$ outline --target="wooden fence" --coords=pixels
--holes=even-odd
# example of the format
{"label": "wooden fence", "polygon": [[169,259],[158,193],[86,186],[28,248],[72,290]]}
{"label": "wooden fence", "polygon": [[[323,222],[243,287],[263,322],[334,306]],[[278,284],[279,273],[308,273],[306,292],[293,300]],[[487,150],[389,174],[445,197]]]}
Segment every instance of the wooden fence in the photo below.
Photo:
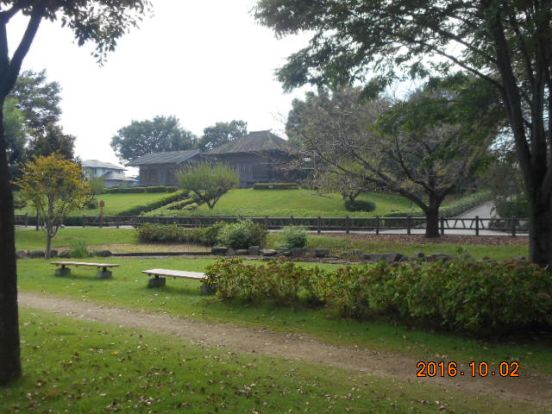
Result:
{"label": "wooden fence", "polygon": [[[302,226],[309,230],[319,232],[337,231],[348,233],[352,231],[365,231],[377,234],[385,232],[403,232],[407,234],[418,233],[425,228],[426,221],[424,217],[373,217],[369,218],[343,217],[247,217],[252,221],[263,224],[267,229],[280,229],[287,226]],[[135,227],[147,223],[170,224],[193,228],[209,226],[218,222],[235,222],[244,218],[235,216],[207,217],[154,217],[132,216],[95,217],[83,216],[81,217],[68,217],[63,221],[65,226],[97,227],[110,226],[114,227],[127,226]],[[527,220],[514,218],[504,219],[480,218],[449,218],[441,217],[439,221],[441,235],[450,230],[460,230],[463,234],[472,233],[477,236],[486,231],[500,232],[514,236],[527,233]],[[36,226],[36,217],[19,214],[16,218],[16,225],[27,226]]]}

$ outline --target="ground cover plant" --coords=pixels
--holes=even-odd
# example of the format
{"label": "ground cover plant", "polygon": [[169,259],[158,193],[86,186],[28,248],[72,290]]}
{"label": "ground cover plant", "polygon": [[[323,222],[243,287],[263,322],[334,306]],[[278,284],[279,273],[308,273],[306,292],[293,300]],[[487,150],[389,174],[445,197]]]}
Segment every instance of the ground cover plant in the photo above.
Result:
{"label": "ground cover plant", "polygon": [[[327,375],[328,367],[261,356],[243,355],[211,348],[194,346],[176,338],[144,331],[66,318],[32,310],[22,309],[22,353],[25,366],[25,376],[12,386],[0,391],[0,410],[4,413],[62,412],[70,406],[71,412],[95,413],[112,412],[132,413],[139,412],[231,412],[235,413],[328,412],[413,412],[428,413],[448,410],[456,413],[508,411],[515,408],[521,412],[538,411],[538,407],[522,402],[505,402],[489,396],[469,395],[464,391],[452,393],[433,385],[405,383],[332,368],[332,375]],[[426,398],[429,392],[432,396],[431,402]]]}
{"label": "ground cover plant", "polygon": [[[207,266],[215,263],[215,259],[157,258],[131,259],[102,258],[102,262],[123,264],[115,270],[113,280],[103,281],[95,278],[94,272],[80,268],[72,271],[72,276],[67,278],[55,277],[53,268],[48,261],[40,259],[23,260],[18,263],[20,291],[64,297],[139,310],[167,313],[174,316],[262,328],[268,328],[276,331],[309,334],[325,342],[344,345],[352,345],[430,359],[437,353],[451,359],[465,362],[474,359],[496,361],[513,358],[519,359],[527,369],[552,374],[552,347],[550,341],[531,338],[496,341],[491,339],[480,340],[432,330],[414,329],[378,320],[363,322],[335,317],[335,313],[323,308],[310,308],[299,304],[288,308],[269,303],[254,304],[238,301],[226,302],[211,296],[201,296],[198,282],[186,280],[169,281],[166,287],[159,290],[147,289],[147,276],[141,273],[143,269],[164,268],[204,272]],[[319,265],[322,270],[337,269],[339,265]],[[304,263],[304,267],[313,268],[316,264]],[[251,263],[263,264],[262,260]]]}

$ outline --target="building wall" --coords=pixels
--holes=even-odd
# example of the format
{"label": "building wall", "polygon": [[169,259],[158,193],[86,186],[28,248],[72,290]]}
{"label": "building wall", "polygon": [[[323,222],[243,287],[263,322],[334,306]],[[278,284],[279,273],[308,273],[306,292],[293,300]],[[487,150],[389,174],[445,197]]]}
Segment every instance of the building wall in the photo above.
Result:
{"label": "building wall", "polygon": [[277,157],[264,156],[256,154],[224,154],[217,157],[218,161],[226,163],[237,171],[240,176],[240,187],[249,187],[258,182],[272,182],[285,181],[286,179],[276,166],[282,160]]}

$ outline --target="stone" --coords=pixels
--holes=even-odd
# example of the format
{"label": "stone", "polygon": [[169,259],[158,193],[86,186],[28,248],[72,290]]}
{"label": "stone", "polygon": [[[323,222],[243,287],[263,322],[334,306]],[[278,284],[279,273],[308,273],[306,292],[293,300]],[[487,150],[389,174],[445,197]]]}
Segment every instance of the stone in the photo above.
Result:
{"label": "stone", "polygon": [[148,280],[148,287],[151,288],[157,288],[164,287],[166,284],[166,279],[161,277],[155,277]]}
{"label": "stone", "polygon": [[223,256],[227,253],[228,249],[227,247],[221,246],[214,246],[213,248],[212,246],[211,253],[214,255],[219,255]]}
{"label": "stone", "polygon": [[23,259],[29,257],[28,251],[24,250],[16,252],[16,255],[18,259]]}
{"label": "stone", "polygon": [[45,253],[44,251],[36,250],[32,250],[34,251],[29,251],[29,257],[32,258],[43,258],[45,257]]}
{"label": "stone", "polygon": [[228,256],[235,256],[236,253],[235,253],[234,249],[230,248],[227,249],[229,250],[227,250],[225,255]]}
{"label": "stone", "polygon": [[96,272],[96,277],[100,279],[107,279],[112,278],[112,273],[111,271],[106,269],[105,270],[101,269],[103,270],[98,270],[97,274]]}
{"label": "stone", "polygon": [[419,252],[416,257],[420,259],[424,259],[425,258],[425,254],[423,252]]}
{"label": "stone", "polygon": [[71,251],[69,250],[63,250],[58,253],[58,258],[70,258],[71,256]]}
{"label": "stone", "polygon": [[363,258],[364,253],[363,252],[362,250],[357,249],[353,249],[347,252],[347,256],[348,256],[352,258],[359,258],[357,259]]}
{"label": "stone", "polygon": [[205,283],[202,283],[200,290],[202,295],[213,295],[216,293],[217,289],[218,288],[214,285],[210,285]]}
{"label": "stone", "polygon": [[250,256],[258,256],[260,252],[260,246],[250,246],[248,250]]}
{"label": "stone", "polygon": [[108,250],[101,250],[97,251],[94,251],[94,256],[101,257],[108,257],[112,256],[112,252]]}
{"label": "stone", "polygon": [[66,267],[58,267],[55,272],[56,277],[57,276],[62,277],[70,276],[71,272],[71,269]]}
{"label": "stone", "polygon": [[330,250],[325,248],[319,248],[315,249],[315,256],[318,258],[326,258],[330,256]]}
{"label": "stone", "polygon": [[262,256],[269,257],[275,256],[277,253],[277,251],[273,249],[263,249],[259,251]]}
{"label": "stone", "polygon": [[298,257],[302,257],[306,256],[307,250],[306,248],[294,248],[290,250],[290,252],[291,256],[296,258]]}
{"label": "stone", "polygon": [[50,252],[50,256],[51,258],[55,258],[58,257],[58,250],[54,249],[53,248]]}
{"label": "stone", "polygon": [[384,254],[365,254],[363,258],[367,261],[371,262],[375,262],[384,261],[388,263],[392,263],[400,261],[400,260],[403,256],[402,254],[398,253],[388,253]]}
{"label": "stone", "polygon": [[249,250],[247,249],[237,249],[235,252],[236,255],[242,256],[246,255],[245,256],[249,254]]}
{"label": "stone", "polygon": [[433,262],[438,261],[449,261],[453,259],[453,257],[449,255],[445,254],[432,254],[434,255],[427,256],[426,260],[429,261]]}

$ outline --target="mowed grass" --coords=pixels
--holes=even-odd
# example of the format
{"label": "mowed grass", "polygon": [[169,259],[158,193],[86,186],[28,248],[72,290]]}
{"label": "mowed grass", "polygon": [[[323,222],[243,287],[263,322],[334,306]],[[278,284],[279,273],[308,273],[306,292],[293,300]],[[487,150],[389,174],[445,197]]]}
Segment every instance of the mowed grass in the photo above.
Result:
{"label": "mowed grass", "polygon": [[[152,268],[163,268],[196,271],[203,271],[214,259],[155,258],[141,259],[102,258],[102,261],[120,264],[114,271],[114,278],[110,280],[95,279],[95,270],[79,268],[72,271],[72,276],[67,278],[54,277],[54,267],[45,260],[23,260],[18,263],[20,290],[95,302],[101,304],[155,312],[166,312],[175,316],[254,327],[261,327],[283,332],[306,333],[328,343],[365,347],[370,349],[400,353],[424,360],[431,360],[437,355],[446,355],[448,359],[466,363],[472,360],[483,360],[495,363],[504,360],[519,359],[524,369],[552,374],[552,342],[541,338],[529,338],[523,341],[513,340],[482,341],[453,334],[426,331],[376,320],[361,322],[340,318],[326,308],[290,307],[280,307],[269,304],[258,305],[246,303],[221,301],[215,296],[202,296],[197,281],[168,279],[165,289],[147,289],[147,276],[140,272]],[[321,266],[327,269],[336,268],[337,264]],[[303,266],[315,266],[310,263]]]}
{"label": "mowed grass", "polygon": [[320,194],[313,190],[300,189],[296,190],[270,190],[234,189],[225,194],[218,202],[212,211],[206,205],[202,205],[195,211],[159,209],[147,214],[151,216],[163,215],[167,216],[184,215],[226,216],[281,217],[315,217],[319,216],[326,217],[371,217],[395,212],[420,213],[419,209],[408,200],[400,196],[380,193],[369,193],[363,194],[358,198],[372,201],[376,203],[376,210],[372,212],[350,212],[345,209],[342,197],[338,194]]}
{"label": "mowed grass", "polygon": [[441,388],[434,385],[378,378],[317,365],[259,356],[242,355],[220,349],[193,346],[182,340],[149,332],[71,319],[24,309],[21,316],[22,328],[22,354],[25,373],[22,379],[8,388],[0,389],[0,413],[38,413],[51,412],[96,413],[114,412],[129,413],[174,413],[178,412],[201,413],[282,413],[293,412],[316,413],[426,413],[449,412],[461,413],[524,412],[545,412],[545,408],[526,403],[502,401],[494,397]]}
{"label": "mowed grass", "polygon": [[[136,206],[145,205],[158,201],[171,195],[171,193],[142,193],[138,194],[102,194],[95,197],[99,201],[104,201],[105,205],[104,210],[104,216],[114,216],[120,214],[125,211]],[[70,213],[70,216],[99,216],[100,212],[99,208],[95,209],[87,209],[77,210]],[[36,213],[29,204],[23,209],[16,210],[15,214],[20,215],[27,214],[31,216],[35,215]]]}

